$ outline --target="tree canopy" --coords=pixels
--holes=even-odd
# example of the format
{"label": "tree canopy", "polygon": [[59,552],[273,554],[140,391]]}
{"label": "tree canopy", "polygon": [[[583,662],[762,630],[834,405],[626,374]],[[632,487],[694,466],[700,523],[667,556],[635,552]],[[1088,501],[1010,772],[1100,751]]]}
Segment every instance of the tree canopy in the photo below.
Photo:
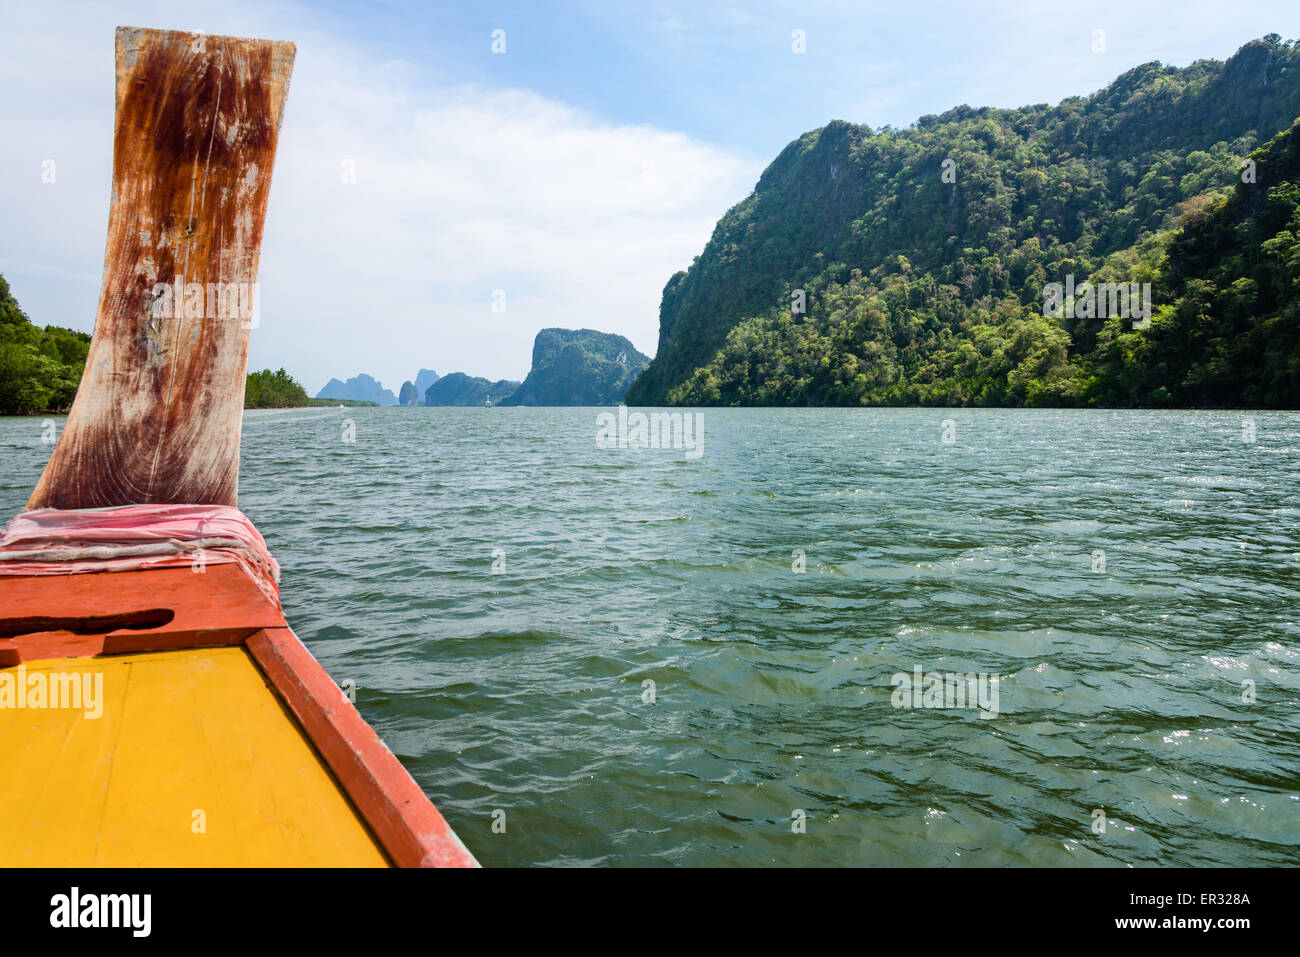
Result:
{"label": "tree canopy", "polygon": [[268,369],[247,373],[244,408],[273,408],[300,407],[309,405],[309,398],[304,388],[282,368],[273,372]]}

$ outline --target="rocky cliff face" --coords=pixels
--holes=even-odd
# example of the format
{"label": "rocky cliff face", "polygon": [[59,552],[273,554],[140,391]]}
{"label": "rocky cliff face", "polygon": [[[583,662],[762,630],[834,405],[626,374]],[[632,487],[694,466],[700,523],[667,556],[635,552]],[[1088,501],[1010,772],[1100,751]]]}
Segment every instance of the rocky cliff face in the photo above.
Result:
{"label": "rocky cliff face", "polygon": [[571,330],[552,328],[540,330],[535,339],[530,373],[519,389],[502,404],[511,405],[562,406],[587,405],[594,406],[616,404],[623,400],[630,385],[649,364],[650,359],[635,348],[624,336],[587,329]]}
{"label": "rocky cliff face", "polygon": [[335,378],[330,379],[324,388],[317,394],[316,398],[372,401],[384,406],[394,406],[399,404],[398,399],[391,390],[383,388],[382,384],[369,375],[362,373],[343,382]]}
{"label": "rocky cliff face", "polygon": [[439,376],[435,371],[421,368],[418,372],[413,384],[419,401],[423,402],[423,397],[429,387],[439,380]]}

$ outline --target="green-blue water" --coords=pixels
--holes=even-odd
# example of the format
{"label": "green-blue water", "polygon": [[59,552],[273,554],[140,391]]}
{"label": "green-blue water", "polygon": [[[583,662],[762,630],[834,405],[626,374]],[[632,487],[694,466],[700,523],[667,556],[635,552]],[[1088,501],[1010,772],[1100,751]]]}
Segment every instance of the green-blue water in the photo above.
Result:
{"label": "green-blue water", "polygon": [[[1300,863],[1300,495],[1300,415],[1288,413],[939,410],[703,410],[704,455],[691,461],[679,450],[597,448],[597,409],[367,409],[252,412],[245,417],[240,500],[283,565],[282,597],[290,623],[339,683],[355,682],[357,704],[484,864],[1122,864],[1239,865]],[[999,715],[986,721],[974,711],[894,708],[892,674],[931,671],[999,674]],[[0,509],[20,509],[49,453],[38,419],[0,419]],[[1104,809],[1106,833],[1094,833],[1094,809]],[[504,811],[505,833],[493,831],[494,810]],[[355,442],[343,442],[345,419],[355,423]]]}

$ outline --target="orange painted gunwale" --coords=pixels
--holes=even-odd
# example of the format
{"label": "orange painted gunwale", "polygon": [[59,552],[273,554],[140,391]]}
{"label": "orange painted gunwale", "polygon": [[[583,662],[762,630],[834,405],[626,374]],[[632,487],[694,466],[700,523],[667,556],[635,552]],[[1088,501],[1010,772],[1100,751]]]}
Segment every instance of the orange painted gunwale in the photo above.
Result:
{"label": "orange painted gunwale", "polygon": [[400,867],[474,867],[478,864],[415,781],[289,627],[260,630],[246,642],[246,648],[281,695],[394,862]]}

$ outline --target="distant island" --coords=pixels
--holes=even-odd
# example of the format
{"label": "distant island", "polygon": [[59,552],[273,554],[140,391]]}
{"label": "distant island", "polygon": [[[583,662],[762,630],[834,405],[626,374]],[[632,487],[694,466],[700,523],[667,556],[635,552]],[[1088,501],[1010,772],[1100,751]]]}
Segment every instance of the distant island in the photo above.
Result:
{"label": "distant island", "polygon": [[423,406],[472,406],[497,405],[514,393],[521,383],[515,381],[501,380],[493,382],[481,377],[472,377],[462,372],[454,372],[442,377],[428,388],[424,395]]}
{"label": "distant island", "polygon": [[651,362],[649,358],[635,349],[631,342],[623,336],[586,329],[574,330],[548,328],[540,331],[535,338],[531,369],[527,377],[510,396],[499,404],[509,406],[601,406],[618,404],[624,399],[631,384]]}
{"label": "distant island", "polygon": [[366,372],[342,381],[333,377],[319,393],[316,400],[362,400],[381,405],[406,407],[543,406],[609,405],[621,402],[632,382],[651,362],[624,336],[587,329],[570,330],[547,327],[535,336],[531,368],[525,380],[493,380],[456,371],[441,377],[431,369],[420,369],[414,380],[403,381],[397,396]]}
{"label": "distant island", "polygon": [[394,406],[399,404],[398,397],[368,374],[362,373],[344,382],[332,377],[317,394],[316,399],[333,400],[352,400],[372,403],[382,406]]}
{"label": "distant island", "polygon": [[399,392],[399,405],[406,407],[417,406],[423,404],[423,397],[428,388],[440,378],[434,370],[420,369],[413,383],[409,380],[403,383]]}

